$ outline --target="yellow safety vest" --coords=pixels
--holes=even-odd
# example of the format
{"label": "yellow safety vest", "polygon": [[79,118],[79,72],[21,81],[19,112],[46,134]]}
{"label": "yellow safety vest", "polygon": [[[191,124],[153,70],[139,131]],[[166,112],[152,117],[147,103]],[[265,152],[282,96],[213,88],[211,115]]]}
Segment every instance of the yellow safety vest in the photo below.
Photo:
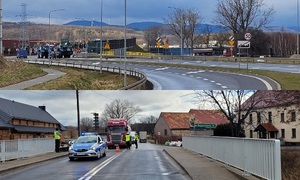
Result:
{"label": "yellow safety vest", "polygon": [[135,135],[134,139],[137,141],[138,139],[138,135]]}
{"label": "yellow safety vest", "polygon": [[60,139],[60,135],[59,132],[55,131],[54,132],[54,138],[56,139]]}
{"label": "yellow safety vest", "polygon": [[130,135],[128,133],[126,136],[126,142],[130,141]]}

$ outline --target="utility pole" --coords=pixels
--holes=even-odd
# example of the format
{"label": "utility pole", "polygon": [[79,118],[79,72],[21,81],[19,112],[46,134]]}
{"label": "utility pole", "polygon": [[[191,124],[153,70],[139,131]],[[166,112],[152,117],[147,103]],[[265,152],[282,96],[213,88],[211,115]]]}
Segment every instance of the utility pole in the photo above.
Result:
{"label": "utility pole", "polygon": [[81,133],[80,130],[81,132],[80,127],[80,118],[79,103],[79,94],[78,90],[76,90],[76,94],[77,106],[77,119],[78,133],[78,137],[79,137]]}
{"label": "utility pole", "polygon": [[126,34],[126,28],[127,24],[126,13],[126,0],[125,1],[125,9],[124,7],[125,14],[125,18],[124,33],[124,87],[128,86],[127,85],[127,77],[126,62],[126,57],[127,59],[126,55],[127,53],[126,49],[127,51],[126,46],[127,46],[126,41],[126,37],[127,39]]}
{"label": "utility pole", "polygon": [[0,55],[3,55],[3,38],[2,31],[3,33],[2,29],[3,27],[2,12],[2,0],[0,0]]}

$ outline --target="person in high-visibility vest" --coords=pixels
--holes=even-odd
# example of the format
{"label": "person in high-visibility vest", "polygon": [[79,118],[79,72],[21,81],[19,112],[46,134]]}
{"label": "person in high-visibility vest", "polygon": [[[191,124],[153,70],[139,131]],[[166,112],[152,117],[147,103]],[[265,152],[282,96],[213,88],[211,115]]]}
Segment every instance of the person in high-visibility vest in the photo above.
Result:
{"label": "person in high-visibility vest", "polygon": [[136,133],[134,138],[134,142],[137,150],[138,146],[138,134]]}
{"label": "person in high-visibility vest", "polygon": [[58,130],[58,129],[57,127],[55,132],[54,130],[55,145],[55,152],[57,152],[58,154],[60,145],[61,134]]}
{"label": "person in high-visibility vest", "polygon": [[131,137],[129,133],[127,131],[126,137],[125,135],[126,146],[127,144],[127,149],[130,149],[131,144],[130,140],[131,142]]}

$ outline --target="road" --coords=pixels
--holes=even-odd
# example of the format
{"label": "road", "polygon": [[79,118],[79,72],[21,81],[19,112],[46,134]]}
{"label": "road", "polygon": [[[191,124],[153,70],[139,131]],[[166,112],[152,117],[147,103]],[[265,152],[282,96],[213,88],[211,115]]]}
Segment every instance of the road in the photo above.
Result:
{"label": "road", "polygon": [[55,179],[74,180],[76,179],[81,180],[89,179],[93,180],[100,179],[108,180],[115,179],[128,179],[132,180],[149,179],[153,180],[157,179],[162,180],[181,180],[190,179],[188,175],[158,146],[148,143],[140,143],[138,150],[133,147],[129,150],[121,149],[121,152],[117,152],[113,149],[107,150],[107,156],[103,157],[98,160],[91,160],[87,159],[74,161],[69,161],[68,157],[60,158],[32,166],[27,167],[23,169],[15,171],[1,177],[1,179],[36,179],[51,180]]}
{"label": "road", "polygon": [[[131,61],[143,61],[145,60],[140,60],[130,60],[127,64],[127,68],[136,69],[142,71],[146,74],[148,78],[154,85],[154,90],[200,90],[198,89],[207,90],[212,90],[210,89],[219,90],[233,89],[242,90],[240,89],[247,90],[252,89],[261,90],[265,90],[280,89],[278,83],[269,78],[257,75],[249,75],[226,72],[210,71],[206,71],[191,69],[170,67],[151,65],[144,65],[129,63]],[[86,65],[99,65],[99,59],[95,58],[77,58],[75,59],[68,59],[52,60],[55,61],[60,61],[63,65],[66,61]],[[109,61],[104,60],[101,66],[118,66],[123,67],[125,63],[108,60]],[[178,64],[198,63],[191,61],[180,61],[176,60],[164,61],[160,60],[159,62],[164,62]],[[158,60],[146,60],[149,61],[158,62]],[[33,59],[37,57],[31,57]],[[214,66],[211,63],[210,66]]]}

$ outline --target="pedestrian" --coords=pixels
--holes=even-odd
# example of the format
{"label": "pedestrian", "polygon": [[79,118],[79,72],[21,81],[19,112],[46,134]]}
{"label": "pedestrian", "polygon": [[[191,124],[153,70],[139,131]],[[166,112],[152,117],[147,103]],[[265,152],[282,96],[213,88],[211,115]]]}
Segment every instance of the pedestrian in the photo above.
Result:
{"label": "pedestrian", "polygon": [[57,127],[55,132],[54,130],[55,145],[55,152],[59,153],[57,152],[59,152],[60,144],[61,134],[58,130],[58,129]]}
{"label": "pedestrian", "polygon": [[131,139],[130,135],[127,131],[126,137],[125,137],[127,149],[130,149],[131,143],[130,141]]}
{"label": "pedestrian", "polygon": [[138,134],[136,133],[134,138],[134,142],[137,150],[138,146]]}

